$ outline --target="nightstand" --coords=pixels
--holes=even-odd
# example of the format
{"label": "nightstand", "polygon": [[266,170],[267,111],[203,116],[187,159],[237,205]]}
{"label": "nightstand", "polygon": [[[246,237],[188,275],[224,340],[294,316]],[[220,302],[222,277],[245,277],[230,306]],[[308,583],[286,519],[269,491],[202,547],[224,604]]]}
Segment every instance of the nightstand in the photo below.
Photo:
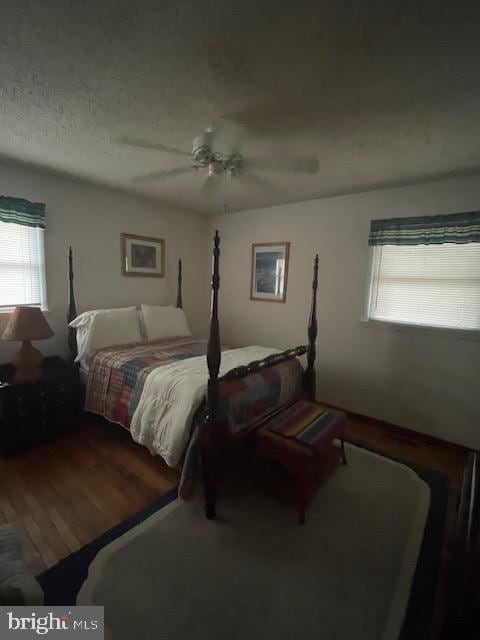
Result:
{"label": "nightstand", "polygon": [[78,419],[77,403],[78,393],[78,384],[75,372],[61,357],[55,356],[45,358],[42,364],[42,377],[34,382],[22,383],[13,382],[15,370],[11,364],[0,366],[0,454],[9,455],[24,448],[47,440],[64,431],[75,427]]}

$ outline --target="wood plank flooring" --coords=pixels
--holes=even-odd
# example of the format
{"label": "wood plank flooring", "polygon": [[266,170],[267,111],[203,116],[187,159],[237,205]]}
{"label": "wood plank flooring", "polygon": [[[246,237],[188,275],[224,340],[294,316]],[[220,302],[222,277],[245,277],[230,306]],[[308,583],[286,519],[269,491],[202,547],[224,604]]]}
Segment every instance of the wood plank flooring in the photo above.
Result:
{"label": "wood plank flooring", "polygon": [[81,428],[52,441],[6,459],[0,459],[0,522],[14,522],[19,529],[27,561],[35,573],[43,571],[163,494],[178,485],[178,472],[171,469],[158,458],[153,458],[145,448],[134,443],[127,432],[120,428],[92,418],[85,421]]}
{"label": "wood plank flooring", "polygon": [[[21,535],[27,560],[36,574],[44,570],[171,489],[178,483],[178,472],[167,467],[159,458],[152,457],[146,449],[134,443],[127,432],[118,427],[93,418],[86,418],[81,428],[58,439],[7,459],[0,459],[0,522],[12,521],[16,523]],[[420,439],[400,436],[395,429],[377,426],[357,418],[350,418],[346,439],[446,473],[451,480],[450,526],[460,485],[466,452],[438,442],[424,442]]]}
{"label": "wood plank flooring", "polygon": [[379,423],[373,420],[349,416],[346,434],[346,440],[352,443],[357,443],[409,462],[443,473],[449,478],[453,492],[458,493],[461,488],[464,467],[467,460],[467,450],[462,447],[431,438],[388,425]]}

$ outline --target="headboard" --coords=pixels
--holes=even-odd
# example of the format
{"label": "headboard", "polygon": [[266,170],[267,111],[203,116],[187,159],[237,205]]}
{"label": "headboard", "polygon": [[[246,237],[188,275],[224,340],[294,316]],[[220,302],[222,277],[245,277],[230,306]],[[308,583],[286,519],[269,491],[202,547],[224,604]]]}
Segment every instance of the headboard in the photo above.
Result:
{"label": "headboard", "polygon": [[[68,251],[68,278],[69,282],[68,299],[67,324],[69,325],[77,316],[74,287],[73,253],[71,245]],[[73,363],[77,355],[78,351],[76,336],[76,330],[69,327],[68,330],[68,344],[69,360]],[[178,266],[177,288],[176,307],[178,308],[183,308],[182,289],[182,260],[178,259]]]}

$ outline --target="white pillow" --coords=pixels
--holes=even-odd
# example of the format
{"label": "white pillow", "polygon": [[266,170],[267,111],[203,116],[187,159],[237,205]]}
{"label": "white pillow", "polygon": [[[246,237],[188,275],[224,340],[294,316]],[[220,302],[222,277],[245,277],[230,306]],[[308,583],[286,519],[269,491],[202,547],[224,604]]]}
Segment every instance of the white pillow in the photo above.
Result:
{"label": "white pillow", "polygon": [[77,351],[77,356],[74,361],[85,362],[86,360],[86,356],[88,352],[90,328],[94,317],[98,312],[97,310],[93,310],[82,313],[69,323],[69,327],[76,329]]}
{"label": "white pillow", "polygon": [[178,308],[171,306],[155,306],[142,304],[141,307],[143,315],[146,333],[148,342],[175,337],[191,336],[192,335],[189,329],[183,309]]}
{"label": "white pillow", "polygon": [[137,344],[143,342],[140,329],[139,316],[136,307],[130,307],[119,309],[92,310],[81,314],[68,325],[77,330],[77,338],[78,354],[76,360],[88,364],[95,353],[101,349],[112,346],[121,345]]}

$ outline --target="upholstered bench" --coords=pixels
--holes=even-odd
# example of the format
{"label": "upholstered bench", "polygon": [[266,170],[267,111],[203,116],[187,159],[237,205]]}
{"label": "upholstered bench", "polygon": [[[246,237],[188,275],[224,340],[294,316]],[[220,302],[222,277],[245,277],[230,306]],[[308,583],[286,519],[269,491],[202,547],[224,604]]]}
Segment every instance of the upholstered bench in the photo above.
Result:
{"label": "upholstered bench", "polygon": [[10,524],[0,525],[0,605],[43,605],[44,598],[42,589],[23,559],[22,548],[14,525]]}
{"label": "upholstered bench", "polygon": [[[304,524],[306,508],[322,481],[333,467],[337,465],[340,457],[345,465],[346,459],[343,436],[346,423],[345,413],[328,408],[318,403],[300,400],[278,414],[266,423],[256,434],[256,456],[259,468],[263,469],[271,463],[282,468],[286,474],[281,483],[283,492],[296,504],[299,515],[299,524]],[[338,441],[340,446],[334,446],[334,441]]]}

